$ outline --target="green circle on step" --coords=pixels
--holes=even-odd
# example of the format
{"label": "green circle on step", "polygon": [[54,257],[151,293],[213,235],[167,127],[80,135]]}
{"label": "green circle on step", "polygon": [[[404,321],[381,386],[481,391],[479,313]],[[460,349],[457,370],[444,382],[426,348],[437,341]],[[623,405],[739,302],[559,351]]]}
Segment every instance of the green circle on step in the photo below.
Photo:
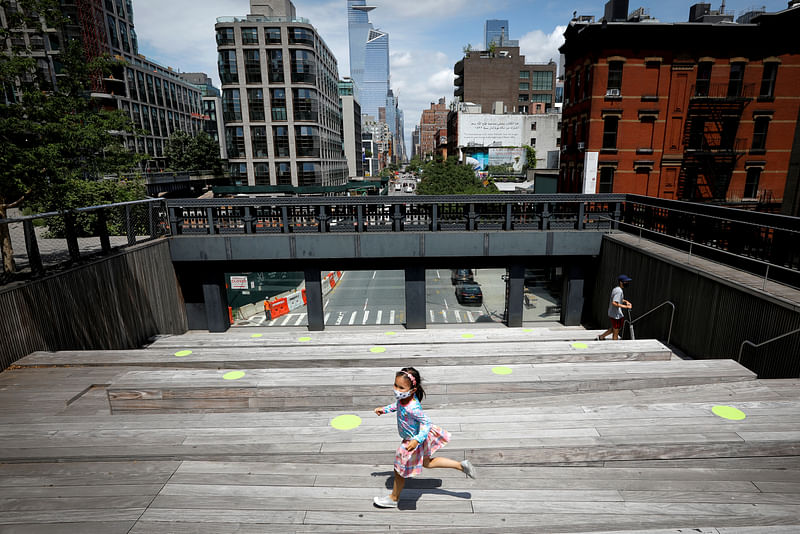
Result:
{"label": "green circle on step", "polygon": [[509,375],[513,373],[513,371],[510,367],[498,366],[500,367],[496,367],[492,368],[492,372],[495,374],[500,375]]}
{"label": "green circle on step", "polygon": [[263,334],[255,334],[250,337],[252,338],[262,338],[263,336]]}
{"label": "green circle on step", "polygon": [[311,341],[311,337],[301,337],[297,339],[299,340],[297,341],[302,342],[309,342]]}
{"label": "green circle on step", "polygon": [[531,333],[534,332],[534,329],[524,329],[523,332],[527,333]]}
{"label": "green circle on step", "polygon": [[375,353],[385,353],[387,349],[384,347],[372,347],[370,350],[370,352]]}
{"label": "green circle on step", "polygon": [[341,415],[331,420],[330,424],[334,428],[338,430],[351,430],[356,428],[360,426],[362,421],[360,417],[353,415]]}
{"label": "green circle on step", "polygon": [[398,335],[397,332],[386,332],[385,335],[390,336],[394,336]]}
{"label": "green circle on step", "polygon": [[180,351],[175,353],[174,355],[177,357],[183,357],[188,356],[192,354],[192,351],[190,350],[183,350],[185,351]]}
{"label": "green circle on step", "polygon": [[588,345],[586,343],[578,342],[572,344],[572,347],[578,349],[588,349]]}
{"label": "green circle on step", "polygon": [[244,377],[246,373],[243,371],[233,371],[227,373],[223,375],[223,379],[228,380],[236,380],[240,379]]}
{"label": "green circle on step", "polygon": [[713,413],[718,416],[725,419],[737,421],[743,420],[747,417],[745,413],[733,407],[727,406],[715,406],[711,409]]}
{"label": "green circle on step", "polygon": [[464,339],[472,339],[476,336],[473,334],[463,334],[461,337]]}

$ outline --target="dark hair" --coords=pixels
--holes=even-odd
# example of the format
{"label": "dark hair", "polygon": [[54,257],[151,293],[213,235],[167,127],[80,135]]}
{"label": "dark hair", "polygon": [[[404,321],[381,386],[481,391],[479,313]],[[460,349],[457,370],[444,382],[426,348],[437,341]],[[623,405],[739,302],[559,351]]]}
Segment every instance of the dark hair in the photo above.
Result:
{"label": "dark hair", "polygon": [[[402,369],[396,373],[396,377],[402,377],[410,382],[413,390],[414,386],[416,389],[415,397],[421,402],[425,396],[425,392],[422,386],[422,379],[420,373],[415,368],[411,367],[407,367]],[[416,382],[416,387],[409,378],[405,374],[407,373],[413,376]]]}

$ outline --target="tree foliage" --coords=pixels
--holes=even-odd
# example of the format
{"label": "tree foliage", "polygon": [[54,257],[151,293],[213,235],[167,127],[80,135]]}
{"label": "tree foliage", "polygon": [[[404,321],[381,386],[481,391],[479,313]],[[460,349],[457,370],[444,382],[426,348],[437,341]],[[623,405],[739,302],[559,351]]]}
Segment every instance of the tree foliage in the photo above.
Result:
{"label": "tree foliage", "polygon": [[185,131],[179,130],[172,134],[168,140],[165,150],[167,169],[174,171],[210,171],[216,175],[222,175],[223,171],[222,161],[219,156],[219,144],[205,132],[201,132],[196,136],[192,136]]}
{"label": "tree foliage", "polygon": [[498,193],[498,188],[492,183],[486,185],[477,178],[472,168],[456,163],[452,158],[445,161],[440,160],[429,162],[424,165],[422,179],[417,188],[417,195],[469,195]]}

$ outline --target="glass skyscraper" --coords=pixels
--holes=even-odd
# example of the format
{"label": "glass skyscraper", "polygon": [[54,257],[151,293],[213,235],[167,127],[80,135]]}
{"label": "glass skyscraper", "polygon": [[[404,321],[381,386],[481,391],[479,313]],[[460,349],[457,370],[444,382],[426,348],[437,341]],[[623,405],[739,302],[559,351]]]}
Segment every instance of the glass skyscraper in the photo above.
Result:
{"label": "glass skyscraper", "polygon": [[[350,58],[350,69],[351,77],[358,87],[361,99],[360,103],[363,114],[379,117],[379,108],[388,108],[389,80],[389,34],[375,29],[369,21],[368,13],[376,7],[366,5],[366,0],[348,0],[348,19]],[[389,125],[394,134],[394,125]]]}
{"label": "glass skyscraper", "polygon": [[493,42],[497,46],[505,46],[510,47],[519,46],[519,42],[515,40],[513,41],[509,39],[509,20],[491,19],[485,21],[484,38],[484,50],[488,50],[491,43]]}

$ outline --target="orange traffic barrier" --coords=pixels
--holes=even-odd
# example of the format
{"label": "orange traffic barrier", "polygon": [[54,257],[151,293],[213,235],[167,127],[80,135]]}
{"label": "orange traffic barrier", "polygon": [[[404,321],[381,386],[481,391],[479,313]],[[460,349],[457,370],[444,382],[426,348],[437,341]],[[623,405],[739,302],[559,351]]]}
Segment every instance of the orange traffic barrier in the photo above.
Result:
{"label": "orange traffic barrier", "polygon": [[234,321],[232,307],[228,306],[229,312],[229,320],[231,325],[235,324],[234,323]]}
{"label": "orange traffic barrier", "polygon": [[302,294],[303,304],[306,305],[307,305],[307,302],[306,289],[304,289],[302,290]]}
{"label": "orange traffic barrier", "polygon": [[283,299],[278,299],[270,303],[271,317],[273,319],[280,317],[289,313],[289,308],[288,303],[286,298],[281,298]]}

